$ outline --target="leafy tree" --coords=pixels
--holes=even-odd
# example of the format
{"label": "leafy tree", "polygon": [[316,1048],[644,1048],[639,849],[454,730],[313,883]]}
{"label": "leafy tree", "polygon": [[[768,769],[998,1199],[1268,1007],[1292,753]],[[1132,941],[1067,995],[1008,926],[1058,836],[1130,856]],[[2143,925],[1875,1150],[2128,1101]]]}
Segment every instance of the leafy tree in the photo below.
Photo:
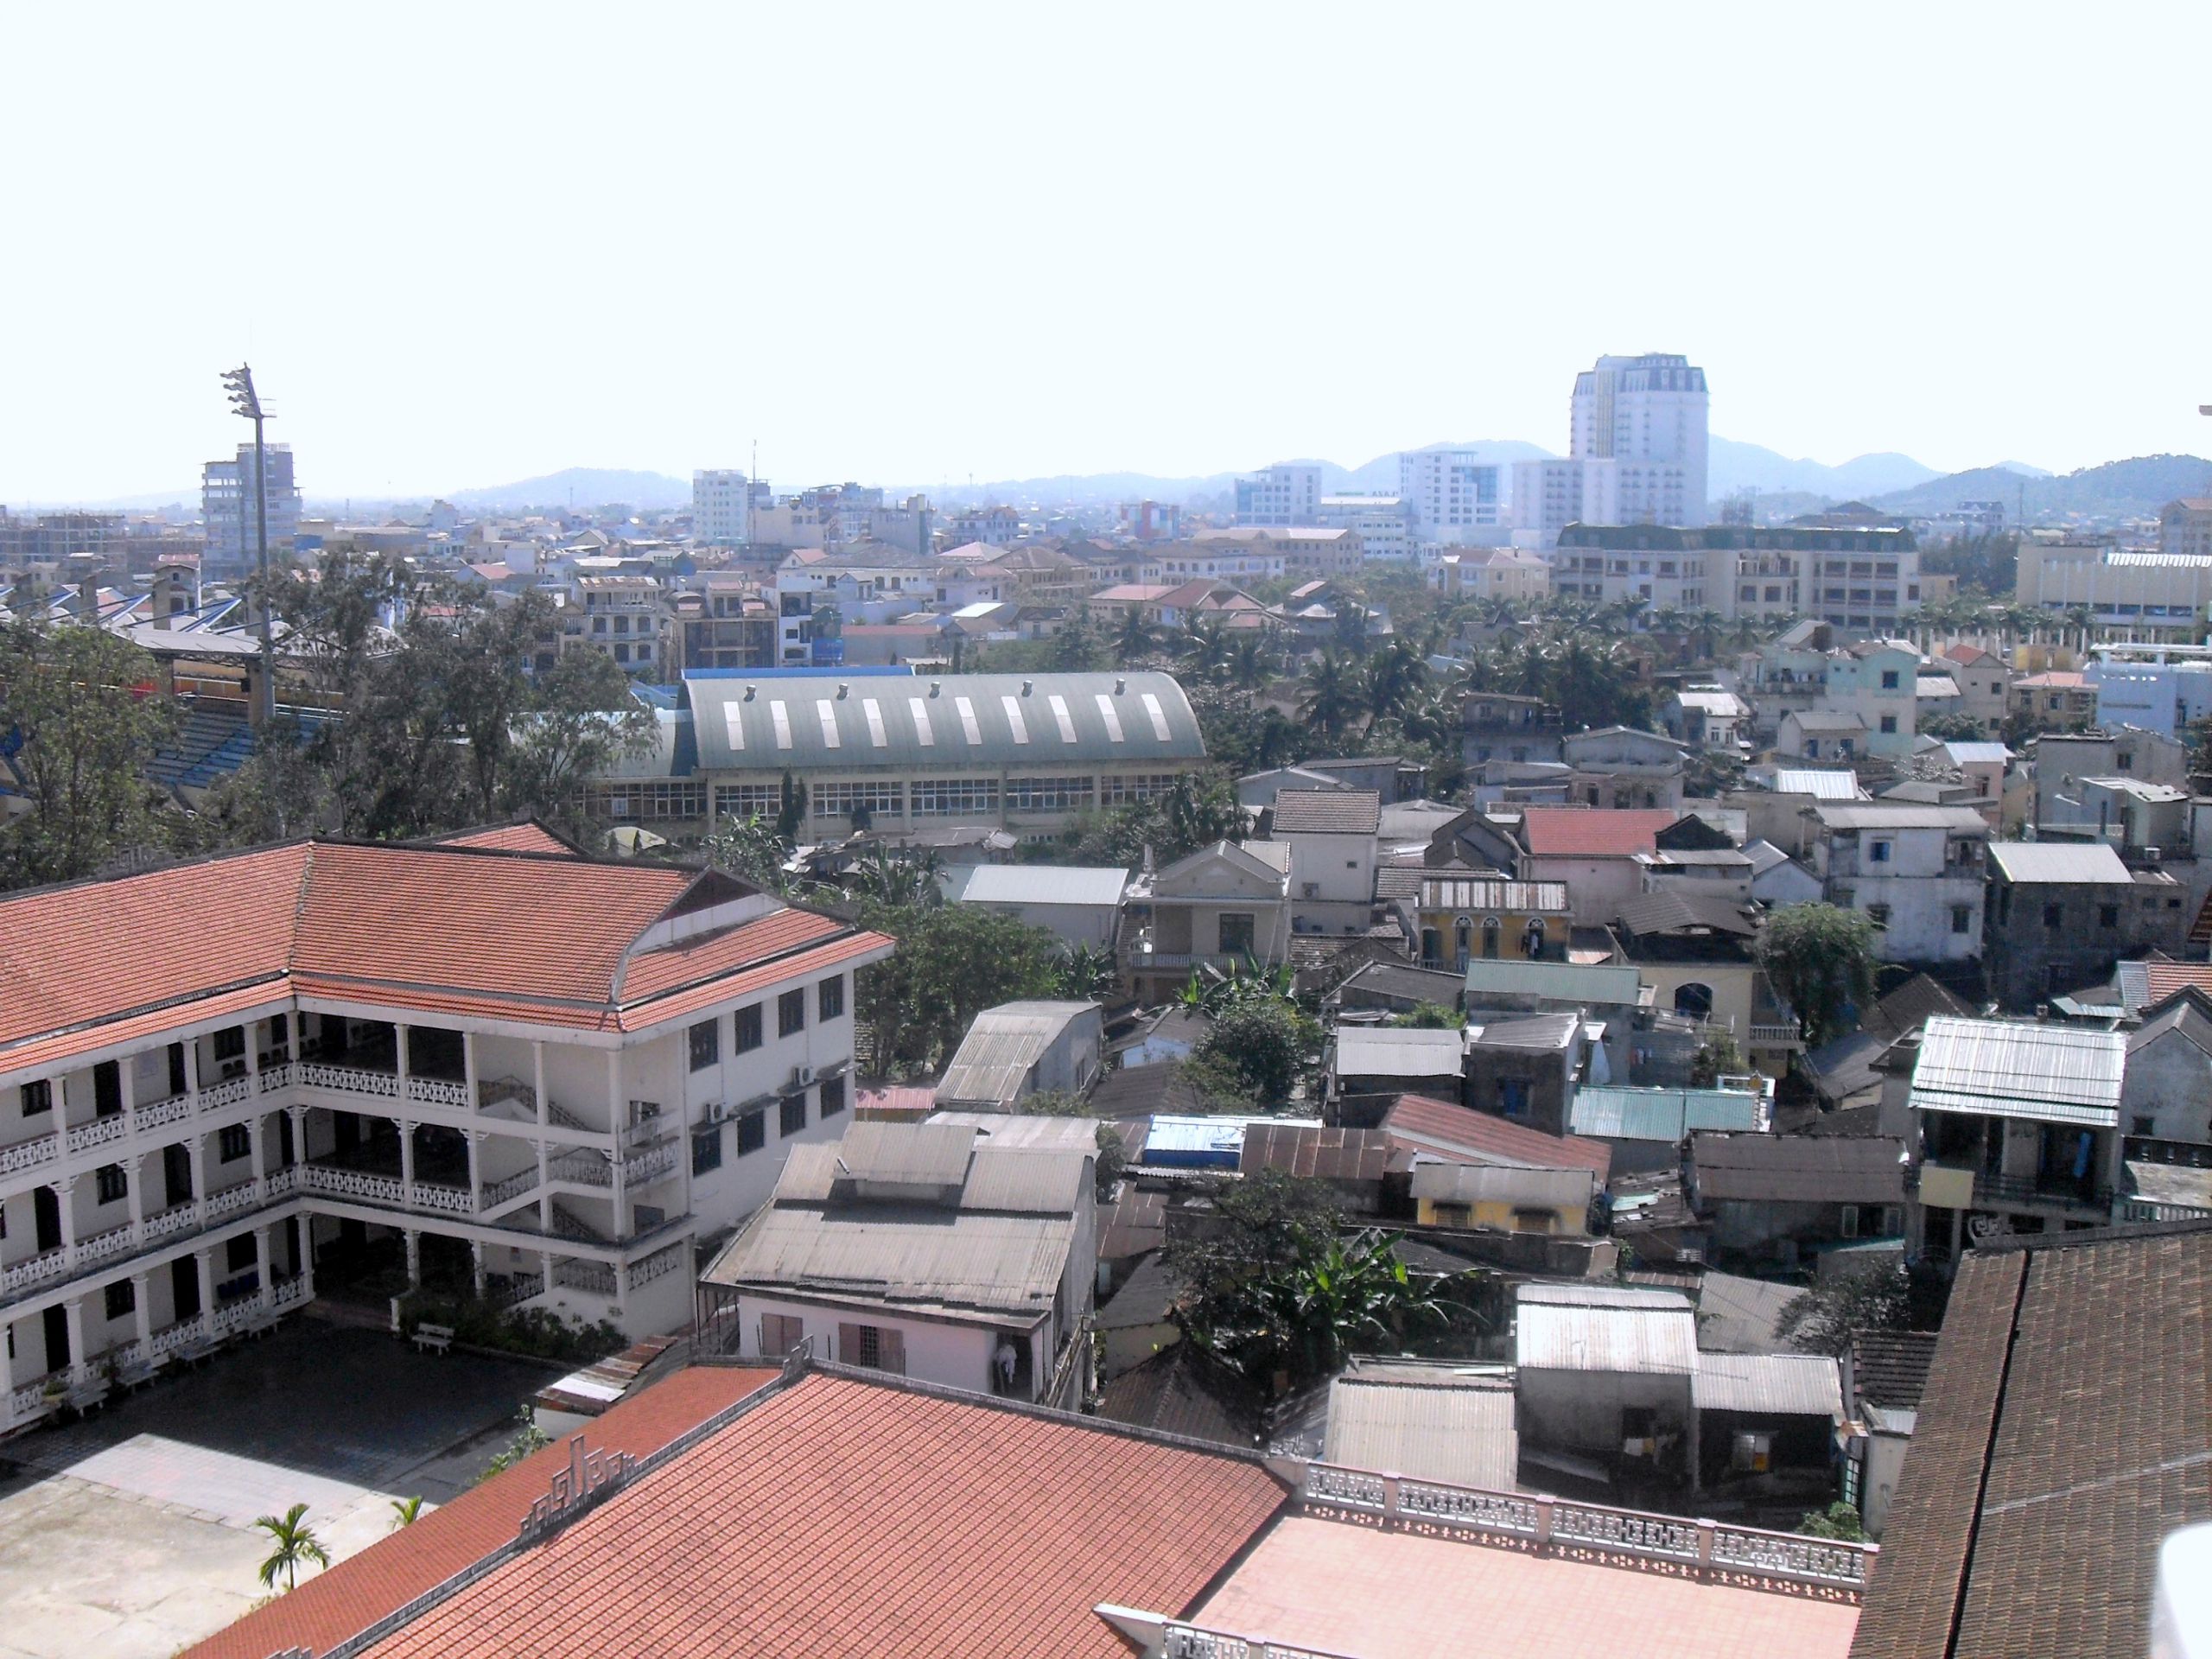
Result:
{"label": "leafy tree", "polygon": [[1848,1350],[1854,1337],[1861,1332],[1932,1331],[1942,1325],[1949,1284],[1934,1264],[1916,1261],[1881,1269],[1851,1273],[1815,1285],[1787,1304],[1777,1323],[1777,1332],[1792,1345],[1809,1351],[1840,1355]]}
{"label": "leafy tree", "polygon": [[1106,665],[1112,655],[1109,644],[1103,639],[1084,610],[1078,607],[1049,644],[1046,664],[1051,670],[1061,671],[1096,671]]}
{"label": "leafy tree", "polygon": [[1785,906],[1770,916],[1758,945],[1760,963],[1775,989],[1797,1014],[1806,1045],[1815,1048],[1855,1027],[1858,1010],[1870,1005],[1875,995],[1876,976],[1873,929],[1867,917],[1859,912],[1818,903]]}
{"label": "leafy tree", "polygon": [[1824,1510],[1808,1512],[1795,1530],[1799,1535],[1852,1542],[1863,1542],[1868,1540],[1857,1507],[1838,1500]]}
{"label": "leafy tree", "polygon": [[726,817],[703,840],[701,851],[708,863],[772,893],[784,893],[791,883],[782,866],[791,849],[767,821],[757,816],[742,818]]}
{"label": "leafy tree", "polygon": [[1196,1052],[1201,1059],[1222,1063],[1259,1099],[1273,1102],[1287,1098],[1300,1075],[1308,1048],[1300,1014],[1292,1005],[1273,996],[1249,996],[1237,1000],[1220,1014]]}
{"label": "leafy tree", "polygon": [[47,627],[20,619],[0,631],[0,742],[20,776],[32,810],[0,831],[0,874],[11,886],[88,877],[156,842],[162,830],[162,796],[143,777],[142,766],[175,728],[175,704],[155,692],[156,666],[151,657],[128,641],[99,629],[73,626]]}
{"label": "leafy tree", "polygon": [[1268,1268],[1332,1240],[1345,1217],[1341,1196],[1329,1182],[1266,1169],[1242,1179],[1213,1181],[1205,1189],[1217,1224],[1170,1237],[1162,1251],[1162,1265],[1194,1298],[1191,1311],[1201,1319],[1209,1315],[1208,1303],[1217,1304],[1236,1294],[1245,1282]]}
{"label": "leafy tree", "polygon": [[480,1484],[552,1444],[552,1437],[535,1421],[534,1408],[525,1403],[517,1414],[518,1430],[507,1446],[492,1457],[476,1478],[476,1484]]}
{"label": "leafy tree", "polygon": [[1462,1017],[1452,1009],[1433,1003],[1421,1003],[1405,1014],[1395,1017],[1389,1023],[1394,1027],[1421,1029],[1458,1029],[1462,1023]]}
{"label": "leafy tree", "polygon": [[658,731],[655,713],[634,696],[620,667],[598,650],[563,652],[530,686],[523,713],[502,735],[505,747],[493,789],[496,805],[510,812],[524,813],[579,833],[584,829],[581,804],[583,785],[624,760],[650,751]]}
{"label": "leafy tree", "polygon": [[782,776],[780,789],[780,803],[775,827],[778,837],[787,846],[794,845],[805,825],[808,814],[807,787],[787,770]]}
{"label": "leafy tree", "polygon": [[879,845],[869,848],[856,861],[850,876],[851,888],[855,895],[887,906],[928,909],[942,904],[944,893],[938,880],[943,862],[934,850],[896,851]]}
{"label": "leafy tree", "polygon": [[1395,715],[1414,701],[1427,684],[1430,671],[1416,642],[1399,635],[1367,658],[1365,702],[1377,715]]}
{"label": "leafy tree", "polygon": [[1334,648],[1323,651],[1308,664],[1301,679],[1300,712],[1312,726],[1330,737],[1337,737],[1355,728],[1367,712],[1363,676],[1357,658]]}
{"label": "leafy tree", "polygon": [[1104,1001],[1112,996],[1119,979],[1119,969],[1112,951],[1105,950],[1094,950],[1080,943],[1071,949],[1058,964],[1058,994],[1068,1000]]}
{"label": "leafy tree", "polygon": [[1689,1074],[1690,1085],[1694,1088],[1710,1088],[1715,1086],[1722,1077],[1744,1075],[1749,1070],[1741,1050],[1732,1033],[1713,1029],[1693,1056]]}
{"label": "leafy tree", "polygon": [[1959,711],[1934,715],[1916,722],[1917,734],[1943,741],[1982,741],[1986,737],[1981,721],[1974,716]]}
{"label": "leafy tree", "polygon": [[1126,666],[1152,656],[1158,646],[1154,629],[1145,620],[1141,607],[1132,604],[1126,608],[1113,640],[1113,652],[1116,663]]}
{"label": "leafy tree", "polygon": [[1186,626],[1178,647],[1185,671],[1199,679],[1217,683],[1227,677],[1233,660],[1233,651],[1225,624],[1219,616],[1194,617]]}
{"label": "leafy tree", "polygon": [[305,1563],[326,1568],[331,1564],[328,1554],[312,1529],[304,1522],[308,1505],[303,1503],[293,1504],[283,1516],[263,1516],[253,1525],[270,1535],[272,1549],[259,1568],[259,1580],[264,1587],[273,1589],[279,1573],[284,1577],[286,1591],[295,1588],[297,1567]]}
{"label": "leafy tree", "polygon": [[856,978],[856,1014],[872,1033],[876,1066],[889,1074],[931,1071],[952,1053],[980,1011],[1009,1001],[1052,997],[1057,986],[1058,944],[1051,934],[982,906],[958,905],[929,908],[864,905],[862,922],[893,936],[899,943],[891,958],[862,969]]}

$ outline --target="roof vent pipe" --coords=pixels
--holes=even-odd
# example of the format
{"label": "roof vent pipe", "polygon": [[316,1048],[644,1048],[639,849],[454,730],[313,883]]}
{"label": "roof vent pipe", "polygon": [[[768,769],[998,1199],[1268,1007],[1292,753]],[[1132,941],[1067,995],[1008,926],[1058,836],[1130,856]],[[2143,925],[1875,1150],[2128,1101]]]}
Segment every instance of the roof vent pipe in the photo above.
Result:
{"label": "roof vent pipe", "polygon": [[1021,695],[1026,697],[1033,694],[1033,681],[1027,679],[1024,679],[1021,685]]}
{"label": "roof vent pipe", "polygon": [[839,700],[843,700],[848,697],[849,687],[848,683],[840,682],[837,687],[836,696]]}
{"label": "roof vent pipe", "polygon": [[932,678],[931,682],[929,694],[931,698],[935,698],[939,696],[941,682]]}
{"label": "roof vent pipe", "polygon": [[757,690],[757,685],[748,683],[744,689],[743,700],[748,702],[754,700]]}
{"label": "roof vent pipe", "polygon": [[1117,677],[1115,683],[1115,695],[1119,696],[1126,693],[1126,681],[1124,677]]}

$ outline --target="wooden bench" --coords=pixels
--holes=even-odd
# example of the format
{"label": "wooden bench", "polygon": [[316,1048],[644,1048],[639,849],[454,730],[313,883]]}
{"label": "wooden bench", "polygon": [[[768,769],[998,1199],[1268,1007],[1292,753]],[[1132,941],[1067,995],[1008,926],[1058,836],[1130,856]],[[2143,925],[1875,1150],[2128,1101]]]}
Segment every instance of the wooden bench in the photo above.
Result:
{"label": "wooden bench", "polygon": [[446,1353],[455,1335],[454,1328],[425,1323],[417,1325],[410,1338],[418,1351]]}

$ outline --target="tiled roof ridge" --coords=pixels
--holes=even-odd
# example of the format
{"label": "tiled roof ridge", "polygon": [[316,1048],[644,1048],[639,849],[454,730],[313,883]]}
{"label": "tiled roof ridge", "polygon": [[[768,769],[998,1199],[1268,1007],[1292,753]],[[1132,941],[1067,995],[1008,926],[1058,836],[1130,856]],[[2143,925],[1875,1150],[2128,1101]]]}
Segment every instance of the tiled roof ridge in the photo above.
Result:
{"label": "tiled roof ridge", "polygon": [[245,859],[299,847],[307,847],[328,838],[316,835],[306,835],[167,860],[130,870],[93,874],[65,880],[28,887],[0,893],[0,908],[52,897],[79,889],[101,887],[211,864]]}
{"label": "tiled roof ridge", "polygon": [[2146,1242],[2159,1238],[2212,1233],[2212,1216],[2153,1222],[2113,1224],[2075,1230],[2056,1234],[2006,1235],[1975,1242],[1975,1251],[1985,1254],[2031,1254],[2093,1245]]}
{"label": "tiled roof ridge", "polygon": [[[618,1497],[757,1408],[798,1387],[812,1374],[914,1394],[971,1408],[991,1409],[1262,1467],[1281,1488],[1287,1505],[1296,1488],[1259,1449],[1236,1446],[995,1395],[981,1395],[897,1374],[816,1358],[808,1338],[785,1363],[782,1374],[638,1459],[620,1484],[594,1500],[575,1504],[533,1533],[522,1530],[448,1579],[384,1616],[362,1630],[315,1656],[315,1659],[356,1659],[525,1551],[547,1542],[605,1503]],[[748,1369],[733,1356],[696,1356],[692,1363],[707,1368]]]}

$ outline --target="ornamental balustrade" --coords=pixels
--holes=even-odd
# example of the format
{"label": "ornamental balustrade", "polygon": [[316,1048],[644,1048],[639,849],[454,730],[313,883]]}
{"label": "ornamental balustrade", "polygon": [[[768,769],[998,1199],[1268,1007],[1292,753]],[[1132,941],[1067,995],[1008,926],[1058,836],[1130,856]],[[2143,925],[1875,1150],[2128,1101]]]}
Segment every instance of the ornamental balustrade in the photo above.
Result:
{"label": "ornamental balustrade", "polygon": [[50,1410],[55,1402],[48,1398],[46,1391],[49,1384],[66,1386],[68,1378],[66,1372],[57,1371],[11,1389],[10,1398],[12,1415],[18,1420]]}
{"label": "ornamental balustrade", "polygon": [[545,1285],[542,1274],[517,1273],[506,1276],[504,1283],[498,1284],[486,1294],[486,1300],[495,1308],[512,1306],[531,1299],[541,1294]]}
{"label": "ornamental balustrade", "polygon": [[556,1286],[582,1290],[608,1297],[616,1294],[616,1277],[613,1268],[607,1264],[590,1261],[564,1260],[555,1263],[554,1276]]}
{"label": "ornamental balustrade", "polygon": [[137,1229],[127,1223],[79,1242],[78,1248],[79,1264],[90,1264],[130,1252],[137,1243]]}
{"label": "ornamental balustrade", "polygon": [[262,1311],[257,1298],[247,1296],[218,1306],[208,1321],[208,1335],[219,1339],[234,1334],[251,1323]]}
{"label": "ornamental balustrade", "polygon": [[461,1215],[474,1214],[474,1199],[470,1189],[417,1180],[413,1188],[413,1207]]}
{"label": "ornamental balustrade", "polygon": [[548,1174],[551,1179],[575,1184],[611,1187],[613,1181],[613,1166],[606,1155],[588,1149],[574,1149],[549,1158],[547,1165]]}
{"label": "ornamental balustrade", "polygon": [[283,1167],[273,1172],[267,1177],[265,1184],[268,1195],[272,1198],[289,1195],[299,1190],[301,1185],[300,1166],[294,1165]]}
{"label": "ornamental balustrade", "polygon": [[467,1084],[431,1077],[410,1076],[407,1080],[406,1096],[411,1101],[467,1110],[470,1105]]}
{"label": "ornamental balustrade", "polygon": [[641,1260],[631,1268],[630,1280],[632,1288],[652,1281],[678,1268],[682,1257],[690,1249],[688,1243],[665,1248]]}
{"label": "ornamental balustrade", "polygon": [[72,1154],[124,1139],[129,1130],[130,1120],[122,1113],[116,1113],[71,1128],[67,1131],[67,1149]]}
{"label": "ornamental balustrade", "polygon": [[68,1269],[69,1257],[67,1250],[57,1249],[32,1256],[0,1270],[0,1293],[10,1293],[48,1282],[63,1276]]}
{"label": "ornamental balustrade", "polygon": [[673,1146],[664,1145],[625,1160],[623,1166],[626,1183],[634,1185],[643,1183],[664,1177],[674,1169],[676,1160]]}
{"label": "ornamental balustrade", "polygon": [[262,1065],[257,1076],[257,1086],[260,1092],[268,1093],[277,1091],[289,1086],[298,1080],[299,1063],[286,1060]]}
{"label": "ornamental balustrade", "polygon": [[56,1141],[50,1134],[10,1145],[0,1150],[0,1174],[8,1174],[35,1167],[54,1159],[58,1154]]}
{"label": "ornamental balustrade", "polygon": [[482,1190],[481,1204],[484,1209],[491,1209],[537,1189],[538,1183],[538,1171],[532,1166],[501,1180],[486,1185]]}
{"label": "ornamental balustrade", "polygon": [[1280,1644],[1261,1637],[1249,1637],[1179,1624],[1169,1624],[1163,1632],[1162,1659],[1346,1659],[1334,1650]]}
{"label": "ornamental balustrade", "polygon": [[133,1117],[138,1132],[143,1133],[189,1117],[194,1108],[190,1095],[181,1094],[161,1100],[140,1104],[134,1108]]}
{"label": "ornamental balustrade", "polygon": [[150,1243],[193,1230],[198,1224],[198,1205],[188,1201],[147,1217],[143,1223],[144,1241]]}
{"label": "ornamental balustrade", "polygon": [[279,1282],[275,1286],[270,1306],[279,1308],[286,1307],[309,1299],[308,1282],[303,1278],[296,1276]]}
{"label": "ornamental balustrade", "polygon": [[149,1347],[149,1357],[156,1359],[166,1358],[200,1338],[206,1327],[205,1315],[196,1314],[188,1319],[177,1321],[152,1333]]}
{"label": "ornamental balustrade", "polygon": [[1577,1554],[1596,1553],[1673,1569],[1687,1567],[1702,1575],[1727,1574],[1859,1598],[1877,1552],[1874,1547],[1623,1510],[1544,1497],[1493,1492],[1314,1462],[1305,1466],[1300,1501],[1319,1508],[1347,1510],[1434,1535],[1522,1539],[1544,1550]]}
{"label": "ornamental balustrade", "polygon": [[302,1166],[307,1190],[342,1197],[357,1198],[381,1204],[404,1205],[405,1185],[398,1178],[320,1164],[309,1164]]}
{"label": "ornamental balustrade", "polygon": [[246,1098],[251,1086],[251,1077],[242,1073],[202,1089],[200,1095],[200,1109],[203,1113],[215,1111],[236,1103]]}
{"label": "ornamental balustrade", "polygon": [[341,1092],[396,1099],[398,1094],[398,1078],[397,1073],[332,1065],[323,1062],[297,1062],[298,1082],[307,1086]]}
{"label": "ornamental balustrade", "polygon": [[249,1180],[209,1194],[205,1203],[205,1217],[210,1223],[255,1207],[263,1200],[258,1181]]}

